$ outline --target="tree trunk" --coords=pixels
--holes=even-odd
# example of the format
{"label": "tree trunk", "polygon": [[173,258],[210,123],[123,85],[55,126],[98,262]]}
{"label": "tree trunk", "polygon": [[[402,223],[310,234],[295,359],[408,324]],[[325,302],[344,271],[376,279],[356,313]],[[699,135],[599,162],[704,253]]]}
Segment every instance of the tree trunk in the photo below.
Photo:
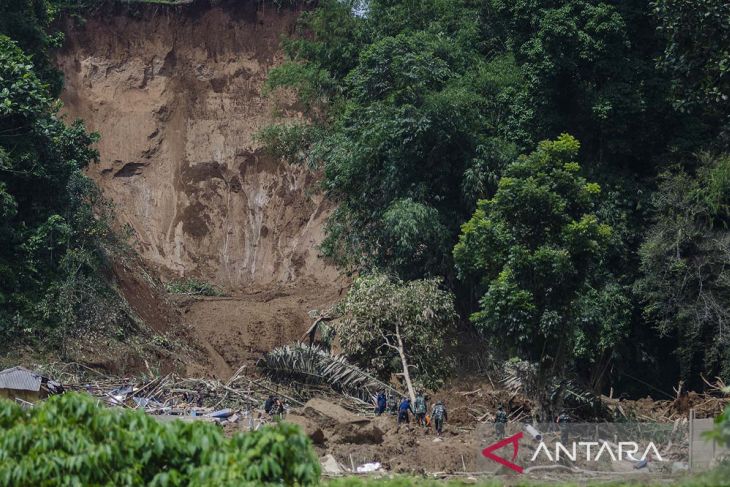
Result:
{"label": "tree trunk", "polygon": [[403,371],[404,380],[405,380],[408,391],[410,397],[411,403],[415,405],[415,392],[411,380],[409,372],[409,366],[406,357],[403,342],[399,330],[399,324],[396,324],[397,349],[401,360]]}

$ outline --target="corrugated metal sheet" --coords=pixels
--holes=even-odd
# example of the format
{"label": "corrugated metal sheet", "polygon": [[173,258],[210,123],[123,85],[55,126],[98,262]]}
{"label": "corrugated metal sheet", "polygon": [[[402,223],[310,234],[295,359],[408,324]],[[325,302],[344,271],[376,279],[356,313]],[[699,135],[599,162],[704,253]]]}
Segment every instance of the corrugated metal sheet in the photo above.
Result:
{"label": "corrugated metal sheet", "polygon": [[29,370],[22,367],[15,367],[0,371],[0,389],[24,390],[33,391],[39,391],[41,386],[42,380],[41,376]]}

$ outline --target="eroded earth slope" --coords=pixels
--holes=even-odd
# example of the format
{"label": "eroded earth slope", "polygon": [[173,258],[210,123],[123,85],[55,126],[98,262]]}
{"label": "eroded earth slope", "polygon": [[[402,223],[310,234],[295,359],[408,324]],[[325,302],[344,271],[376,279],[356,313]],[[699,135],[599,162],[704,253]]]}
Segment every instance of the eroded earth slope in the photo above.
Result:
{"label": "eroded earth slope", "polygon": [[[89,18],[83,23],[67,22],[65,48],[57,55],[66,83],[62,98],[68,118],[81,118],[102,137],[99,143],[100,161],[88,171],[115,205],[120,222],[132,228],[134,242],[144,261],[165,279],[193,277],[217,284],[231,296],[226,300],[187,300],[179,303],[185,316],[217,355],[219,376],[254,351],[296,339],[309,324],[308,309],[327,307],[342,291],[343,283],[336,269],[319,258],[317,247],[331,206],[317,190],[315,176],[303,168],[291,166],[263,154],[254,134],[277,115],[295,119],[302,116],[288,96],[264,97],[262,90],[268,71],[282,59],[280,39],[294,29],[295,11],[256,10],[254,1],[237,7],[148,8],[134,15],[124,12]],[[278,298],[261,303],[261,293],[278,293]]]}

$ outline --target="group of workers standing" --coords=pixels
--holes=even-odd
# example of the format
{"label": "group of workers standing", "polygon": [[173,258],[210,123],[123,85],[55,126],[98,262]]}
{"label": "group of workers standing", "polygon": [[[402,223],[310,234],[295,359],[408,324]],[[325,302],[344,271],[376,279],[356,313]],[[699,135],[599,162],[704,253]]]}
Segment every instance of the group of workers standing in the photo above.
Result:
{"label": "group of workers standing", "polygon": [[[446,407],[441,400],[437,400],[428,416],[427,398],[423,391],[419,391],[415,398],[415,402],[411,405],[411,400],[406,397],[402,398],[399,403],[393,400],[389,401],[384,391],[380,390],[375,400],[375,414],[379,416],[389,410],[397,415],[397,425],[410,423],[410,413],[415,417],[416,425],[428,428],[433,425],[437,435],[442,436],[444,422],[448,419]],[[499,403],[494,420],[495,432],[498,440],[504,439],[508,417],[503,405]],[[563,410],[556,420],[560,427],[561,437],[565,442],[568,432],[569,415]]]}
{"label": "group of workers standing", "polygon": [[[418,391],[413,404],[409,398],[405,397],[401,399],[399,403],[393,399],[390,403],[390,411],[397,413],[397,425],[410,423],[410,415],[412,414],[415,418],[417,425],[428,429],[432,424],[438,437],[442,435],[444,422],[448,419],[448,414],[445,406],[441,400],[437,400],[428,416],[428,410],[427,399],[423,391]],[[379,391],[375,400],[375,414],[379,416],[386,412],[389,408],[389,402],[384,390]]]}

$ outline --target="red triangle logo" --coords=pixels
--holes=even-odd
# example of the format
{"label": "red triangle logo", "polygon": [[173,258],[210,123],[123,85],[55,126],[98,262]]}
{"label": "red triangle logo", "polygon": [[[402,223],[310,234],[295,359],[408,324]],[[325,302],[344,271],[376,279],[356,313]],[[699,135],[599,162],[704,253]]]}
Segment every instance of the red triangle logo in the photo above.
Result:
{"label": "red triangle logo", "polygon": [[[496,462],[519,473],[523,473],[523,468],[520,466],[513,463],[517,456],[519,447],[519,441],[523,436],[523,432],[519,432],[519,433],[504,439],[485,448],[482,452],[483,456]],[[506,459],[496,455],[493,452],[509,444],[513,444],[513,452],[512,461],[506,460]]]}

